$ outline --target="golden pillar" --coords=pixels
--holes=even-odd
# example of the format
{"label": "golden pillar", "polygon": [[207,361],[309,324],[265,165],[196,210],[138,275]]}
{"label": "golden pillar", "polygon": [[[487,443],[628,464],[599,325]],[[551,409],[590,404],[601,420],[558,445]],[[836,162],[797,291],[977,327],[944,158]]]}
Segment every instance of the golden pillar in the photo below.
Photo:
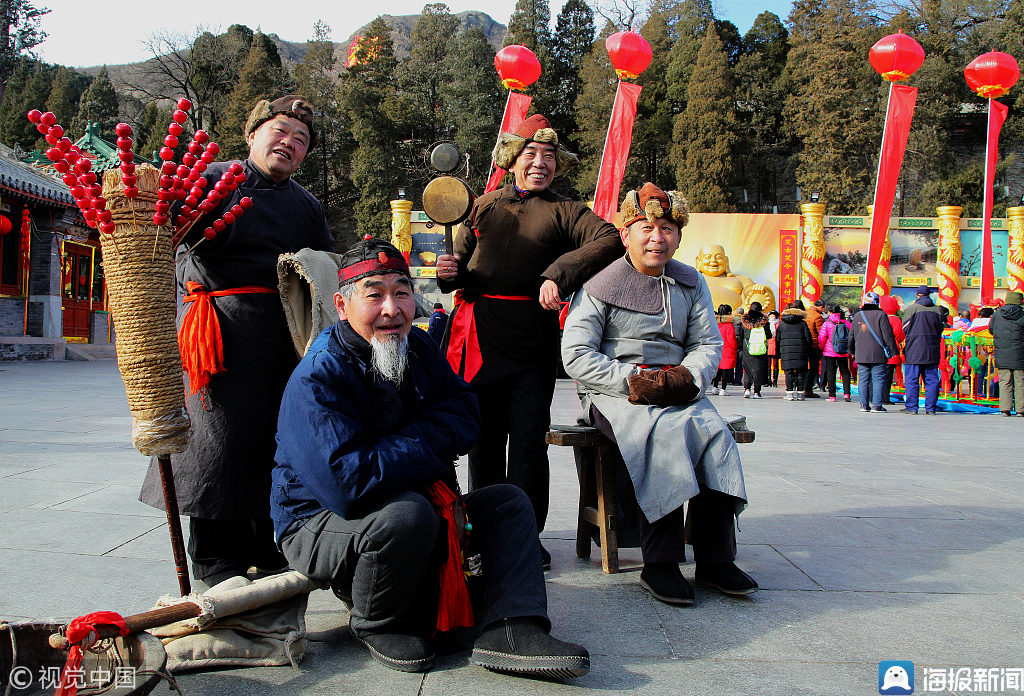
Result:
{"label": "golden pillar", "polygon": [[963,211],[962,206],[941,206],[936,209],[939,217],[939,232],[937,270],[938,304],[946,307],[954,317],[958,311],[958,305],[960,290],[959,269],[962,253],[960,234],[960,217]]}
{"label": "golden pillar", "polygon": [[[885,233],[885,240],[876,270],[876,279],[875,284],[872,290],[880,295],[887,295],[891,293],[892,283],[890,273],[890,263],[892,252],[892,246],[890,232],[887,223]],[[872,215],[873,211],[873,205],[867,206],[869,219]]]}
{"label": "golden pillar", "polygon": [[1008,291],[1024,292],[1024,207],[1009,207],[1006,212],[1009,219],[1009,239],[1007,259]]}
{"label": "golden pillar", "polygon": [[808,307],[821,297],[823,288],[822,265],[825,249],[823,226],[823,217],[825,209],[825,204],[816,203],[800,204],[803,223],[803,243],[801,255],[801,266],[803,278],[801,298]]}
{"label": "golden pillar", "polygon": [[409,200],[396,199],[389,202],[392,212],[392,233],[391,242],[405,257],[408,262],[412,247],[411,224],[411,213],[413,202]]}

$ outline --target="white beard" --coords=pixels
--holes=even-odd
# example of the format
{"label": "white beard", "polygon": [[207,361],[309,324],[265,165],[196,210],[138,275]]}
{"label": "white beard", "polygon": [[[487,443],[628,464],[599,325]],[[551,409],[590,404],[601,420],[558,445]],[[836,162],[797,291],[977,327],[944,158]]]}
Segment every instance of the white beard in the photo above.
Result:
{"label": "white beard", "polygon": [[372,356],[371,365],[372,369],[385,379],[397,386],[401,383],[408,361],[408,356],[407,352],[408,344],[407,336],[398,336],[382,341],[374,336],[371,340]]}

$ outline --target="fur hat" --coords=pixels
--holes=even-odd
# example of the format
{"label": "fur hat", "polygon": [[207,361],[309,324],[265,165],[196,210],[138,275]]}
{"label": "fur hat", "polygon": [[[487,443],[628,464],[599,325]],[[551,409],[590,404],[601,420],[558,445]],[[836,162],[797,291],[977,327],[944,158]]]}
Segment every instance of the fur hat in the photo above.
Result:
{"label": "fur hat", "polygon": [[577,156],[559,146],[557,134],[551,126],[547,118],[540,114],[535,114],[521,123],[512,133],[506,132],[499,133],[497,142],[492,153],[492,158],[496,166],[509,171],[516,159],[529,142],[547,143],[555,146],[556,169],[554,175],[560,175],[579,162]]}
{"label": "fur hat", "polygon": [[639,190],[632,190],[627,193],[620,208],[624,228],[644,218],[653,223],[657,218],[664,218],[673,221],[682,229],[688,222],[688,203],[678,191],[664,191],[652,183],[647,181]]}
{"label": "fur hat", "polygon": [[346,285],[368,276],[398,273],[410,277],[409,265],[405,258],[399,250],[388,242],[374,238],[370,235],[366,235],[364,239],[352,246],[341,256],[339,272],[340,285]]}
{"label": "fur hat", "polygon": [[306,125],[309,130],[310,138],[307,153],[312,151],[318,143],[318,135],[314,126],[314,109],[304,97],[297,95],[287,95],[271,102],[265,99],[258,102],[251,112],[245,126],[244,135],[247,140],[249,135],[264,123],[281,114],[297,119]]}

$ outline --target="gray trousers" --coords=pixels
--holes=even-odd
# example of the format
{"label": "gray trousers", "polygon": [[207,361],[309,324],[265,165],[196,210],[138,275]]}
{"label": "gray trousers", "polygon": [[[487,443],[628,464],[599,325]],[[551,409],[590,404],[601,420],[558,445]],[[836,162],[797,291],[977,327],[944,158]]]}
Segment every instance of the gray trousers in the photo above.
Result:
{"label": "gray trousers", "polygon": [[[347,520],[326,510],[311,517],[299,528],[280,541],[281,549],[294,569],[312,578],[331,582],[337,595],[351,600],[350,627],[358,635],[397,633],[431,636],[434,632],[438,595],[438,568],[447,556],[447,538],[442,521],[424,495],[405,491],[383,501],[360,519]],[[472,530],[466,555],[481,554],[482,576],[469,578],[468,585],[477,628],[502,618],[537,617],[545,629],[550,629],[539,544],[533,508],[525,493],[515,486],[503,484],[483,488],[463,496]]]}
{"label": "gray trousers", "polygon": [[1013,370],[999,367],[999,407],[1000,411],[1008,412],[1014,409],[1018,415],[1024,412],[1024,370]]}

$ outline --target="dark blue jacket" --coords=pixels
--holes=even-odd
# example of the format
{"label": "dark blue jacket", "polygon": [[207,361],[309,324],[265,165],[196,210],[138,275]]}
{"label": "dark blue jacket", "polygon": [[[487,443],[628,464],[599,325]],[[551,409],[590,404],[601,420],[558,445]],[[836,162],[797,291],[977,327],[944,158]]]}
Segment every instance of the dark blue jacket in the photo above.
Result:
{"label": "dark blue jacket", "polygon": [[442,308],[434,310],[429,319],[427,333],[439,347],[442,344],[443,338],[448,320],[448,316]]}
{"label": "dark blue jacket", "polygon": [[398,389],[369,370],[369,345],[343,321],[318,335],[286,386],[279,417],[276,462],[272,475],[271,512],[279,542],[300,521],[326,509],[346,519],[357,519],[378,502],[403,491],[421,491],[434,482],[442,479],[454,487],[453,461],[468,451],[480,434],[478,400],[472,388],[452,372],[451,367],[425,332],[414,327],[409,336],[409,367],[402,385]]}
{"label": "dark blue jacket", "polygon": [[905,309],[902,318],[905,335],[904,360],[905,364],[922,365],[937,365],[940,360],[940,343],[945,324],[939,307],[928,296],[917,298],[915,302]]}

